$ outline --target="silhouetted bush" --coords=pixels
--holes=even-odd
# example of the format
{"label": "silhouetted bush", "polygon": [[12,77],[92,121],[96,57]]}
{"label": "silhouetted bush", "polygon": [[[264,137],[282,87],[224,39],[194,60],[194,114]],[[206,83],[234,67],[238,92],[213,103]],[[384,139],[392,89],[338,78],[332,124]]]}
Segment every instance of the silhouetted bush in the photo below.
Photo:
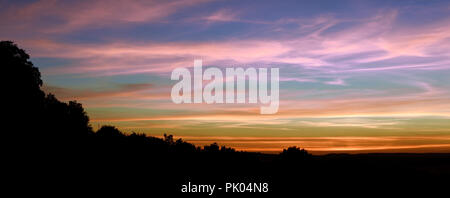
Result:
{"label": "silhouetted bush", "polygon": [[297,162],[305,160],[310,158],[312,156],[306,150],[295,146],[291,146],[293,147],[288,147],[287,149],[283,149],[283,151],[284,152],[280,153],[280,157],[282,160],[286,160],[292,162]]}
{"label": "silhouetted bush", "polygon": [[216,142],[212,143],[212,144],[208,146],[204,146],[204,149],[203,150],[207,152],[216,152],[220,151],[219,148],[220,148],[218,144]]}

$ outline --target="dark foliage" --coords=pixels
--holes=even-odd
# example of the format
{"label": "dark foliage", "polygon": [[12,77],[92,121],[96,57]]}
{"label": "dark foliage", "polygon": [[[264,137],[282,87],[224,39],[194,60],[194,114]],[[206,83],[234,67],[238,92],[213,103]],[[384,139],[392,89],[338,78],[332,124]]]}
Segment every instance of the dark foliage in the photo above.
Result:
{"label": "dark foliage", "polygon": [[85,139],[88,134],[92,134],[92,130],[89,124],[89,119],[81,104],[75,101],[71,101],[67,103],[59,101],[54,95],[50,94],[47,95],[40,89],[43,84],[39,70],[33,64],[29,59],[29,55],[23,50],[19,48],[13,43],[9,41],[2,41],[0,44],[0,61],[5,73],[4,83],[8,96],[4,97],[6,110],[9,116],[6,119],[9,127],[14,128],[15,133],[9,134],[13,136],[8,142],[20,148],[25,148],[31,146],[36,148],[31,151],[38,151],[55,145],[64,146],[73,146],[73,144],[80,144],[80,139]]}

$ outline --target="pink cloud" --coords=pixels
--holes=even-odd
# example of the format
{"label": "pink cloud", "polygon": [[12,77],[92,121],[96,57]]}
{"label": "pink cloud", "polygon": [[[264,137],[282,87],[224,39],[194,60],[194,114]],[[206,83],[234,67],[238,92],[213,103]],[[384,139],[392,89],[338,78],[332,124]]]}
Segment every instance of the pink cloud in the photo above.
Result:
{"label": "pink cloud", "polygon": [[[71,2],[52,0],[42,0],[20,7],[10,7],[5,13],[1,14],[2,18],[8,18],[10,30],[21,29],[21,27],[28,26],[27,29],[33,27],[41,32],[52,33],[65,33],[83,28],[107,26],[116,26],[121,24],[149,22],[164,22],[165,18],[178,10],[201,3],[206,2],[206,0],[163,1],[157,0],[143,1],[139,0],[99,1],[75,1]],[[53,21],[49,22],[43,22],[42,18],[49,18],[58,19],[57,22]]]}
{"label": "pink cloud", "polygon": [[[373,72],[385,70],[424,68],[437,66],[430,63],[382,66],[371,68],[360,68],[359,65],[403,56],[439,56],[434,61],[446,61],[442,57],[447,45],[446,40],[450,35],[450,27],[445,25],[445,21],[432,24],[427,28],[411,30],[407,28],[394,26],[398,11],[383,11],[371,18],[351,21],[356,24],[348,28],[330,33],[325,33],[326,30],[343,21],[329,16],[323,16],[309,20],[280,20],[271,25],[277,26],[278,23],[299,23],[299,30],[290,32],[291,37],[269,38],[259,38],[239,40],[206,41],[191,42],[187,41],[173,42],[140,42],[118,41],[95,44],[76,44],[45,40],[32,39],[23,41],[23,45],[30,50],[33,57],[62,58],[77,59],[76,64],[62,68],[51,68],[45,71],[48,74],[71,73],[75,72],[90,75],[123,75],[141,73],[160,73],[169,72],[176,67],[188,67],[192,65],[192,59],[201,58],[209,65],[224,66],[255,63],[260,64],[295,65],[299,67],[311,67],[324,68],[317,71],[336,71],[340,73],[356,71]],[[232,20],[237,14],[227,14],[227,10],[220,10],[216,13],[212,14],[210,18],[216,20]],[[149,20],[152,16],[141,15],[139,10],[135,15],[131,15],[124,19],[131,21],[142,21]],[[105,16],[105,19],[93,20],[89,23],[95,23],[104,20],[115,21],[113,16]],[[30,7],[30,14],[34,10],[45,9],[39,3]],[[179,4],[164,3],[160,6],[176,9]],[[338,62],[333,59],[346,57],[346,62]],[[305,31],[310,33],[302,36],[294,35]],[[119,9],[121,3],[115,3],[112,7]],[[376,53],[376,55],[358,55]],[[442,64],[435,68],[440,70]],[[80,24],[87,24],[81,20]]]}
{"label": "pink cloud", "polygon": [[205,20],[208,22],[225,22],[238,21],[238,14],[235,12],[230,11],[232,10],[222,9],[218,11],[213,13],[210,15],[203,18]]}
{"label": "pink cloud", "polygon": [[325,82],[325,84],[334,85],[345,85],[347,84],[343,81],[345,80],[339,79],[337,79],[333,81],[329,81]]}

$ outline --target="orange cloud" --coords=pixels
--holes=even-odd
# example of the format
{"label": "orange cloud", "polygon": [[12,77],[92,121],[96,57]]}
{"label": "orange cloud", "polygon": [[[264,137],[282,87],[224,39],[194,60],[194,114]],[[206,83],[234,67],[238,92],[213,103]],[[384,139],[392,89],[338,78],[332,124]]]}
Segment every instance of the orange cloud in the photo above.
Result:
{"label": "orange cloud", "polygon": [[422,152],[428,152],[433,151],[442,152],[446,152],[450,151],[450,136],[447,135],[443,136],[390,136],[368,137],[202,137],[184,136],[178,137],[190,142],[191,142],[197,145],[207,145],[217,141],[219,144],[231,146],[239,150],[266,152],[279,152],[290,146],[298,146],[314,153],[352,152],[362,153],[367,152]]}
{"label": "orange cloud", "polygon": [[65,88],[47,85],[43,85],[43,90],[48,93],[56,94],[60,99],[65,100],[79,100],[84,101],[88,100],[99,99],[103,100],[105,99],[132,98],[136,98],[144,100],[155,99],[167,99],[169,94],[163,94],[160,92],[153,92],[161,87],[156,88],[153,84],[144,83],[142,84],[125,84],[113,85],[112,88],[104,90],[78,89]]}

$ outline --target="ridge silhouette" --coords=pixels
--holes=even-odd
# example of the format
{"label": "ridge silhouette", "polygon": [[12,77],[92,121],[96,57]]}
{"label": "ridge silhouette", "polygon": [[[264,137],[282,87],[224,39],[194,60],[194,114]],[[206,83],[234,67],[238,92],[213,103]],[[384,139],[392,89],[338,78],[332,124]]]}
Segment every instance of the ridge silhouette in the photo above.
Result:
{"label": "ridge silhouette", "polygon": [[[38,68],[33,65],[28,54],[11,41],[0,41],[0,60],[4,74],[2,79],[5,89],[3,99],[5,122],[2,142],[6,152],[6,163],[10,171],[9,184],[19,195],[23,188],[37,192],[54,194],[70,192],[76,194],[89,192],[91,196],[98,195],[124,193],[128,196],[138,193],[167,196],[176,195],[199,197],[203,194],[180,194],[180,185],[189,182],[218,185],[227,182],[270,182],[270,192],[265,194],[231,194],[235,196],[273,196],[280,193],[291,193],[314,192],[317,196],[328,192],[316,189],[325,188],[332,192],[339,192],[350,187],[369,190],[380,189],[415,191],[424,187],[420,181],[425,181],[429,184],[450,177],[450,154],[366,154],[350,155],[346,154],[315,156],[296,146],[285,149],[277,155],[240,151],[213,143],[202,148],[167,134],[162,138],[153,137],[140,133],[125,134],[113,126],[103,126],[95,132],[89,124],[89,118],[81,104],[75,101],[63,102],[58,100],[56,96],[41,90],[43,82]],[[216,196],[231,196],[221,191]],[[420,188],[410,188],[416,186]]]}

